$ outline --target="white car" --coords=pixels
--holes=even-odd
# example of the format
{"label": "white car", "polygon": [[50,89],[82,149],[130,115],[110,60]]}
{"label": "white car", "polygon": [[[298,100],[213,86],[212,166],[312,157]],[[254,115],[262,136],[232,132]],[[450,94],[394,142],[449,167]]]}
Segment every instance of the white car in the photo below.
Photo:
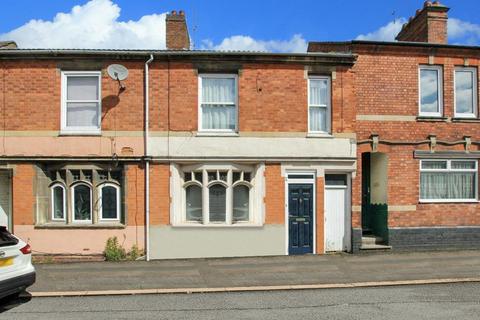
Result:
{"label": "white car", "polygon": [[26,288],[34,283],[36,277],[35,270],[31,262],[31,250],[30,246],[9,232],[6,227],[0,226],[0,298],[13,295],[17,295],[25,290]]}

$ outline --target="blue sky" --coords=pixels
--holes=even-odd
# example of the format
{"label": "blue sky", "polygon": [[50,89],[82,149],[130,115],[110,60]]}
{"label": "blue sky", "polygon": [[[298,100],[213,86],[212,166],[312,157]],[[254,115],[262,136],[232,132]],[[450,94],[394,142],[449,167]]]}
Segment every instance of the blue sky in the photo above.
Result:
{"label": "blue sky", "polygon": [[[423,1],[413,0],[299,0],[295,1],[253,0],[230,1],[226,0],[45,0],[2,0],[0,4],[0,40],[16,40],[21,47],[87,47],[160,48],[164,47],[164,13],[173,10],[185,9],[191,36],[196,48],[223,49],[243,49],[275,51],[303,51],[308,41],[339,41],[357,39],[391,40],[404,21],[423,5]],[[446,0],[442,2],[451,8],[449,30],[450,43],[480,45],[480,16],[478,12],[478,0]]]}

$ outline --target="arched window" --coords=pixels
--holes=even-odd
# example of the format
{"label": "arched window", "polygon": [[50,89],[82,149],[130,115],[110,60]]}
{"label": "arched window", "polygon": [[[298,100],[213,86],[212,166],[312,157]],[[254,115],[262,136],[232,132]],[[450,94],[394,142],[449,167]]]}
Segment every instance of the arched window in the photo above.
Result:
{"label": "arched window", "polygon": [[189,221],[202,222],[203,213],[202,206],[202,189],[200,186],[193,184],[195,185],[190,185],[185,188],[186,196],[186,220]]}
{"label": "arched window", "polygon": [[217,183],[210,186],[209,189],[209,218],[210,222],[226,222],[226,186]]}
{"label": "arched window", "polygon": [[51,216],[52,220],[60,220],[64,221],[65,219],[66,208],[65,193],[65,187],[58,183],[51,187],[51,211],[52,209]]}
{"label": "arched window", "polygon": [[113,184],[102,184],[99,189],[99,200],[100,220],[120,220],[120,188]]}
{"label": "arched window", "polygon": [[250,215],[250,200],[249,202],[250,194],[250,188],[246,185],[240,184],[233,187],[233,217],[232,221],[234,222],[245,221],[249,221]]}
{"label": "arched window", "polygon": [[73,208],[73,221],[80,222],[92,222],[92,196],[91,187],[84,183],[80,183],[73,186],[72,196]]}

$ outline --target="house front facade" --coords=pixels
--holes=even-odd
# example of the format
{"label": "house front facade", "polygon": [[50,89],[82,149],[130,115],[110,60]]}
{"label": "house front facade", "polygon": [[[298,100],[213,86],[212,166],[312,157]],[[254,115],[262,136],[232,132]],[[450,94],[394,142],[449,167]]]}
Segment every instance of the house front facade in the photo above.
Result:
{"label": "house front facade", "polygon": [[[2,124],[3,128],[0,184],[2,221],[15,233],[29,242],[37,254],[78,255],[97,255],[102,253],[107,239],[115,235],[126,249],[134,245],[146,250],[148,259],[276,255],[351,251],[351,188],[356,174],[355,111],[352,68],[356,55],[345,53],[272,54],[266,53],[190,51],[184,13],[172,12],[167,18],[167,51],[119,50],[35,50],[12,48],[0,50]],[[110,70],[122,70],[121,79]]]}
{"label": "house front facade", "polygon": [[355,131],[357,135],[357,179],[353,182],[352,230],[355,250],[384,245],[403,250],[471,248],[480,248],[480,217],[478,169],[478,161],[480,157],[480,136],[478,100],[478,72],[480,53],[479,47],[447,45],[447,16],[448,8],[437,2],[425,2],[424,7],[415,14],[403,28],[397,37],[398,42],[355,41],[339,43],[310,43],[309,52],[351,53],[357,55],[357,60],[353,68],[356,102]]}

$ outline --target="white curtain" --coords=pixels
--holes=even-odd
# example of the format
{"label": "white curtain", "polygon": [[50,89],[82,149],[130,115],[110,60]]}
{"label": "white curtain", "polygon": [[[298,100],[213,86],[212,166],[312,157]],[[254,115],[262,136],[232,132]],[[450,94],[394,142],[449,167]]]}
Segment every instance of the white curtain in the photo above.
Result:
{"label": "white curtain", "polygon": [[320,105],[325,106],[327,105],[328,97],[327,98],[328,92],[328,80],[326,79],[311,79],[310,82],[310,99],[309,104],[312,105]]}
{"label": "white curtain", "polygon": [[327,130],[327,108],[323,107],[310,107],[310,131],[319,131],[326,132]]}
{"label": "white curtain", "polygon": [[475,173],[461,172],[435,173],[437,172],[423,172],[421,175],[421,199],[475,199]]}
{"label": "white curtain", "polygon": [[234,130],[236,121],[236,100],[235,79],[227,78],[223,79],[215,78],[202,78],[202,123],[203,129],[227,129]]}

